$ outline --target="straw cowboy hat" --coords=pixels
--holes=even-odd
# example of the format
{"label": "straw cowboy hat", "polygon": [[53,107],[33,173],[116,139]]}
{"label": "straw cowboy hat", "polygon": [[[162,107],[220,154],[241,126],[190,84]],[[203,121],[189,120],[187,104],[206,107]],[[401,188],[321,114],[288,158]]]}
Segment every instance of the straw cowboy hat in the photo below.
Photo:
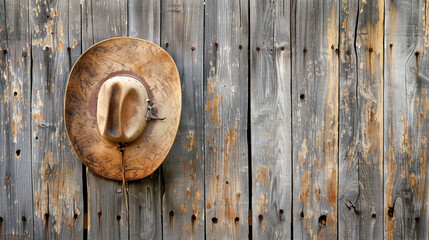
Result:
{"label": "straw cowboy hat", "polygon": [[140,39],[124,37],[105,40],[92,46],[78,59],[70,73],[67,85],[65,100],[65,125],[71,143],[77,155],[86,166],[97,174],[110,179],[119,180],[135,180],[148,176],[160,166],[171,148],[178,129],[181,110],[181,89],[178,71],[174,62],[168,53],[158,46],[150,42]]}

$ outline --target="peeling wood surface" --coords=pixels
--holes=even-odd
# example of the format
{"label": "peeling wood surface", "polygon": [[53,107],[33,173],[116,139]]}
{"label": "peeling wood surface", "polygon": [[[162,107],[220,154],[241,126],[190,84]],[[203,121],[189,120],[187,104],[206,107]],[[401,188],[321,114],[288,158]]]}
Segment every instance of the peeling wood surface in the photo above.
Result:
{"label": "peeling wood surface", "polygon": [[339,85],[338,64],[338,55],[335,50],[338,45],[338,29],[339,13],[337,1],[299,1],[294,3],[295,11],[292,15],[292,113],[293,121],[292,125],[293,155],[293,226],[294,238],[301,239],[312,239],[317,238],[332,239],[337,237],[337,206],[338,142],[338,89]]}
{"label": "peeling wood surface", "polygon": [[425,53],[428,49],[428,3],[424,1],[388,1],[385,6],[386,14],[384,56],[384,84],[385,88],[384,93],[384,152],[385,156],[384,161],[384,211],[385,215],[384,230],[385,239],[428,239],[428,170],[427,161],[428,151],[427,140],[429,136],[429,78],[428,57]]}
{"label": "peeling wood surface", "polygon": [[206,13],[205,18],[204,87],[205,122],[204,127],[205,152],[206,232],[207,239],[245,239],[248,235],[249,229],[247,219],[249,206],[248,157],[247,127],[248,121],[248,50],[248,34],[249,30],[248,13],[248,1],[211,0],[205,2]]}
{"label": "peeling wood surface", "polygon": [[292,158],[291,127],[292,123],[291,106],[291,50],[290,27],[290,15],[291,1],[263,1],[255,0],[250,2],[250,30],[251,44],[250,49],[251,57],[250,78],[251,129],[252,177],[252,220],[253,238],[258,239],[290,239],[292,235],[291,230],[292,190]]}
{"label": "peeling wood surface", "polygon": [[[429,62],[426,52],[429,45],[429,2],[421,0],[361,1],[339,0],[320,1],[160,0],[4,0],[0,5],[0,239],[349,239],[428,239],[428,156]],[[129,36],[147,39],[163,47],[174,59],[181,77],[183,110],[178,134],[171,152],[161,167],[147,178],[129,183],[129,222],[126,213],[125,201],[120,182],[104,179],[85,169],[70,147],[63,123],[63,103],[66,80],[73,64],[85,49],[102,40],[117,36]]]}
{"label": "peeling wood surface", "polygon": [[[129,182],[129,207],[130,211],[129,232],[129,239],[162,239],[161,179],[161,172],[159,168],[150,176],[141,180]],[[133,37],[142,38],[150,41],[160,46],[160,14],[161,10],[160,5],[160,0],[145,1],[137,0],[128,0],[128,36]]]}
{"label": "peeling wood surface", "polygon": [[82,238],[84,210],[82,186],[82,165],[74,153],[67,137],[64,122],[64,94],[69,73],[74,63],[80,55],[81,50],[80,37],[81,39],[80,23],[79,1],[31,1],[30,6],[31,43],[32,73],[32,94],[31,98],[32,134],[32,161],[34,224],[34,235],[44,239]]}
{"label": "peeling wood surface", "polygon": [[173,146],[169,155],[161,166],[164,189],[162,200],[163,226],[163,239],[204,239],[205,210],[204,205],[204,162],[203,121],[204,117],[203,106],[203,58],[204,0],[163,0],[162,5],[161,46],[173,57],[178,69],[182,86],[182,103],[183,109],[179,129]]}

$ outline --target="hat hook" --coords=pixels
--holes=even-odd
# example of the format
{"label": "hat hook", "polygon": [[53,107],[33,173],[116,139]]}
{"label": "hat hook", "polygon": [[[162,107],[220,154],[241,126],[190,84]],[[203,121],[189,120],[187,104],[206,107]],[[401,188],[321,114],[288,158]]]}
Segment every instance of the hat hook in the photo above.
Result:
{"label": "hat hook", "polygon": [[146,102],[148,102],[148,110],[145,117],[146,121],[155,120],[163,120],[166,118],[164,117],[160,117],[156,116],[154,107],[154,103],[153,102],[152,103],[150,98],[148,98],[147,97]]}

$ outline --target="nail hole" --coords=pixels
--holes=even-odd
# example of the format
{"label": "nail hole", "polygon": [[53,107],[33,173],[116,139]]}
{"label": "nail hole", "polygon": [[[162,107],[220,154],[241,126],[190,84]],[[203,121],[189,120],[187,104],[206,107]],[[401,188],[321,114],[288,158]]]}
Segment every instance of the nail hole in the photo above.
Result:
{"label": "nail hole", "polygon": [[334,49],[334,45],[331,45],[331,49]]}
{"label": "nail hole", "polygon": [[15,96],[17,96],[17,92],[16,91],[12,94]]}
{"label": "nail hole", "polygon": [[51,16],[47,15],[47,19],[48,18]]}
{"label": "nail hole", "polygon": [[67,47],[67,51],[70,52],[71,51],[71,47]]}
{"label": "nail hole", "polygon": [[284,214],[284,210],[282,209],[280,209],[279,212],[280,215]]}
{"label": "nail hole", "polygon": [[49,51],[49,47],[47,45],[45,48],[45,51]]}
{"label": "nail hole", "polygon": [[101,217],[102,215],[102,213],[100,212],[98,212],[98,217]]}
{"label": "nail hole", "polygon": [[357,210],[354,211],[355,215],[359,215],[361,213]]}
{"label": "nail hole", "polygon": [[3,51],[4,54],[7,54],[7,50],[5,48]]}
{"label": "nail hole", "polygon": [[121,216],[119,215],[117,215],[117,220],[120,221],[121,220]]}
{"label": "nail hole", "polygon": [[418,57],[419,56],[419,52],[417,52],[419,51],[415,52],[415,56]]}
{"label": "nail hole", "polygon": [[165,43],[165,47],[168,48],[169,47],[169,43],[167,43],[169,42]]}
{"label": "nail hole", "polygon": [[218,43],[216,41],[214,45],[216,46],[214,47],[218,47]]}
{"label": "nail hole", "polygon": [[23,50],[22,55],[23,57],[27,57],[27,53],[24,51]]}
{"label": "nail hole", "polygon": [[373,52],[373,48],[369,48],[369,52]]}
{"label": "nail hole", "polygon": [[171,210],[169,214],[171,218],[172,217],[174,216],[174,212],[172,211]]}
{"label": "nail hole", "polygon": [[194,221],[196,220],[196,216],[194,215],[193,214],[191,218],[193,222]]}
{"label": "nail hole", "polygon": [[300,216],[302,218],[304,218],[304,213],[305,212],[301,211]]}
{"label": "nail hole", "polygon": [[26,217],[24,216],[22,216],[22,222],[26,222]]}
{"label": "nail hole", "polygon": [[322,225],[326,225],[327,216],[326,215],[322,215],[319,217],[319,221],[318,219],[319,223],[321,223]]}
{"label": "nail hole", "polygon": [[191,47],[191,51],[195,51],[195,47]]}
{"label": "nail hole", "polygon": [[305,100],[305,94],[303,93],[301,94],[300,95],[300,100]]}
{"label": "nail hole", "polygon": [[340,53],[339,52],[339,49],[337,47],[335,50],[336,54]]}
{"label": "nail hole", "polygon": [[0,217],[0,223],[3,222],[3,217]]}
{"label": "nail hole", "polygon": [[243,48],[242,45],[239,45],[239,49],[241,50]]}
{"label": "nail hole", "polygon": [[351,51],[347,51],[346,53],[347,55],[351,55]]}
{"label": "nail hole", "polygon": [[393,217],[394,215],[394,208],[389,206],[388,211],[388,213],[389,217]]}
{"label": "nail hole", "polygon": [[307,51],[307,49],[305,47],[303,50],[304,55]]}
{"label": "nail hole", "polygon": [[218,219],[215,217],[212,218],[212,223],[217,224],[218,223]]}
{"label": "nail hole", "polygon": [[226,184],[229,184],[228,180],[227,182],[226,180]]}
{"label": "nail hole", "polygon": [[388,45],[391,47],[393,47],[393,44]]}
{"label": "nail hole", "polygon": [[19,149],[17,150],[16,151],[16,156],[19,157],[21,152]]}
{"label": "nail hole", "polygon": [[284,49],[284,46],[281,46],[280,49],[282,51],[284,51],[285,47]]}
{"label": "nail hole", "polygon": [[375,219],[376,218],[376,214],[374,213],[370,216]]}
{"label": "nail hole", "polygon": [[45,213],[44,216],[46,221],[48,221],[49,217],[49,213]]}
{"label": "nail hole", "polygon": [[38,136],[36,136],[35,139],[38,140]]}
{"label": "nail hole", "polygon": [[259,52],[260,51],[260,47],[257,47],[256,50],[257,51]]}
{"label": "nail hole", "polygon": [[78,217],[78,214],[75,213],[73,217],[75,219],[79,218]]}
{"label": "nail hole", "polygon": [[263,219],[263,215],[259,215],[258,217],[259,221],[262,221]]}
{"label": "nail hole", "polygon": [[418,222],[419,222],[419,217],[415,217],[415,221]]}

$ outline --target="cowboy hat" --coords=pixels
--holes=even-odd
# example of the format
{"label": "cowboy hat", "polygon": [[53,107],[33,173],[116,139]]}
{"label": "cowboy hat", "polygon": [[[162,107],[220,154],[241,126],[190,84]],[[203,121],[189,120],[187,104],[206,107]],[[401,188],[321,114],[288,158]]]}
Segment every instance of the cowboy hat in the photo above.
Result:
{"label": "cowboy hat", "polygon": [[181,91],[179,73],[173,60],[168,53],[158,46],[150,42],[140,39],[125,37],[106,39],[94,45],[84,52],[77,61],[70,72],[65,97],[65,124],[67,133],[72,146],[77,155],[86,166],[97,174],[110,179],[121,180],[124,167],[125,171],[124,177],[128,180],[140,179],[149,175],[158,168],[165,158],[171,148],[179,126],[181,107]]}

